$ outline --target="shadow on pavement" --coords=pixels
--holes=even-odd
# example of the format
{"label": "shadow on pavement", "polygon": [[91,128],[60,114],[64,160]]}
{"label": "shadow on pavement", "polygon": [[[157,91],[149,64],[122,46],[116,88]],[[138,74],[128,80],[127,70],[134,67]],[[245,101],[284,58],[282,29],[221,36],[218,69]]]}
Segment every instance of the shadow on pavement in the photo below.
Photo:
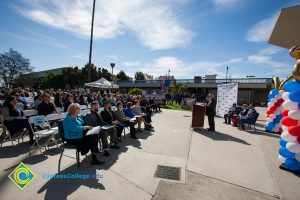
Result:
{"label": "shadow on pavement", "polygon": [[[46,200],[53,200],[51,199],[59,200],[63,200],[67,199],[69,195],[70,195],[77,190],[80,186],[84,186],[95,189],[105,190],[105,188],[100,182],[99,184],[99,179],[98,179],[94,177],[88,179],[64,178],[53,178],[48,181],[37,191],[37,193],[41,193],[45,191],[46,191],[44,198]],[[86,159],[90,159],[90,156],[85,158],[84,159],[80,167],[77,167],[76,163],[73,165],[56,174],[57,175],[78,174],[82,174],[86,175],[88,174],[92,176],[96,176],[97,172],[97,169],[103,169],[103,167],[99,166],[90,165]]]}
{"label": "shadow on pavement", "polygon": [[[110,155],[109,157],[97,156],[99,160],[106,162],[100,166],[90,165],[91,156],[85,157],[82,161],[80,167],[77,167],[77,164],[75,163],[71,166],[66,168],[55,175],[66,174],[86,174],[95,175],[98,173],[97,170],[107,170],[116,163],[120,155],[127,152],[128,148],[127,146],[132,146],[141,149],[141,144],[139,140],[131,139],[127,133],[126,138],[123,142],[119,144],[120,149],[112,149],[109,151]],[[69,195],[76,191],[80,186],[84,186],[95,189],[105,190],[105,186],[100,183],[98,179],[94,178],[84,180],[80,179],[50,179],[39,189],[37,193],[41,193],[46,191],[44,199],[47,200],[53,199],[58,200],[63,200],[67,199]],[[153,134],[149,131],[145,131],[136,135],[140,139],[146,139]]]}
{"label": "shadow on pavement", "polygon": [[220,132],[213,132],[207,131],[203,129],[195,129],[194,131],[202,135],[212,139],[212,140],[221,141],[231,141],[236,142],[247,145],[252,145],[247,142],[241,139],[234,137],[230,135],[225,134]]}

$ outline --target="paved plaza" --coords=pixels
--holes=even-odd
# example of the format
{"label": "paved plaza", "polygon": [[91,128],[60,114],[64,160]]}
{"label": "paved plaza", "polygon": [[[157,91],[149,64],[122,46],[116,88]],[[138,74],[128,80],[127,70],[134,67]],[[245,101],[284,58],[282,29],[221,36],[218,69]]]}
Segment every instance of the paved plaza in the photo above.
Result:
{"label": "paved plaza", "polygon": [[[238,130],[234,127],[223,124],[223,118],[216,118],[216,132],[208,132],[202,129],[196,130],[191,130],[191,112],[168,110],[163,109],[163,112],[155,114],[153,118],[154,131],[138,133],[139,140],[132,140],[128,134],[120,145],[120,150],[110,150],[111,157],[99,157],[106,163],[102,166],[91,166],[89,163],[91,156],[81,156],[82,162],[81,166],[77,168],[74,150],[66,150],[62,159],[62,170],[59,174],[85,174],[100,175],[100,179],[89,179],[85,180],[77,179],[45,179],[45,174],[58,174],[58,162],[61,149],[53,147],[43,154],[36,150],[30,158],[27,143],[21,143],[13,147],[10,143],[5,143],[0,149],[0,200],[21,199],[41,199],[56,200],[69,199],[136,200],[168,200],[184,199],[189,200],[254,199],[275,199],[298,200],[300,196],[300,176],[278,169],[280,163],[277,159],[277,152],[279,148],[279,136],[263,132],[263,124],[258,124],[258,129],[256,133],[252,130],[246,132]],[[36,177],[27,188],[22,191],[6,176],[22,161],[36,174]],[[161,179],[154,177],[158,165],[177,167],[181,170],[179,181]],[[263,112],[259,123],[263,123]]]}

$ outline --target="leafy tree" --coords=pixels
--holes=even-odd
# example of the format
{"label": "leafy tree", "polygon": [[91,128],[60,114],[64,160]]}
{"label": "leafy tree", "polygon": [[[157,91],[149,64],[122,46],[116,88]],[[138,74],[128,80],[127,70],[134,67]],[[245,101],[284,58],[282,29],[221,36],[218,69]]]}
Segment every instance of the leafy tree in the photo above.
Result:
{"label": "leafy tree", "polygon": [[7,87],[11,87],[13,83],[15,78],[24,73],[31,72],[33,68],[30,65],[30,61],[28,58],[24,58],[20,53],[10,48],[8,52],[4,52],[3,54],[0,54],[0,76],[3,80],[4,82]]}
{"label": "leafy tree", "polygon": [[47,73],[46,77],[43,78],[40,83],[40,88],[42,89],[51,88],[56,89],[63,88],[64,86],[64,82],[60,80],[62,80],[62,76],[60,75],[56,75],[55,73],[49,72],[51,73]]}
{"label": "leafy tree", "polygon": [[98,68],[98,79],[102,78],[102,77],[109,81],[113,80],[112,79],[112,75],[107,69],[103,68]]}
{"label": "leafy tree", "polygon": [[146,80],[145,74],[143,72],[139,71],[135,73],[135,80]]}
{"label": "leafy tree", "polygon": [[185,85],[181,83],[177,83],[175,81],[171,90],[173,93],[184,93],[187,89]]}
{"label": "leafy tree", "polygon": [[70,67],[63,69],[63,73],[62,71],[63,76],[64,84],[72,88],[79,86],[81,86],[85,79],[84,75],[82,73],[82,69],[81,71],[78,67],[72,68],[74,67]]}
{"label": "leafy tree", "polygon": [[145,76],[146,80],[153,80],[154,79],[153,75],[147,74],[145,72]]}
{"label": "leafy tree", "polygon": [[130,77],[128,76],[127,75],[122,69],[116,76],[117,80],[122,81],[126,81],[130,80]]}
{"label": "leafy tree", "polygon": [[130,89],[128,94],[131,95],[142,95],[143,94],[143,90],[139,88],[132,88],[134,89]]}
{"label": "leafy tree", "polygon": [[[82,84],[87,83],[88,81],[88,76],[89,64],[87,63],[82,69]],[[92,62],[91,64],[91,82],[98,80],[98,73],[97,68]]]}

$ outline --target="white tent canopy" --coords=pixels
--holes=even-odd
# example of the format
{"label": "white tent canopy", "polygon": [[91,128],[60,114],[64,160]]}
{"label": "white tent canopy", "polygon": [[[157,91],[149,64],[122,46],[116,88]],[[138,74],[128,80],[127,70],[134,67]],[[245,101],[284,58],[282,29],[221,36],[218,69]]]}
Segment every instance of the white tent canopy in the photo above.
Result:
{"label": "white tent canopy", "polygon": [[119,86],[115,84],[113,84],[104,78],[102,78],[94,82],[89,83],[85,83],[85,86],[88,87],[100,88],[107,89],[115,88],[119,88]]}

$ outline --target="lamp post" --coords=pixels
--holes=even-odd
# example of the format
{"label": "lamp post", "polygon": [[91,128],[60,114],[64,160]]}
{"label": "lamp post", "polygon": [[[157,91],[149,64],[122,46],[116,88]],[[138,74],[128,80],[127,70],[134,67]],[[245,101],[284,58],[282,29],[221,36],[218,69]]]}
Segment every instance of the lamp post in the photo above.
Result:
{"label": "lamp post", "polygon": [[89,56],[88,71],[88,82],[91,82],[91,65],[92,53],[93,37],[93,32],[94,22],[95,6],[96,0],[94,0],[93,3],[92,21],[91,26],[91,30],[90,45]]}
{"label": "lamp post", "polygon": [[227,84],[227,79],[229,67],[227,65],[226,70],[226,82]]}
{"label": "lamp post", "polygon": [[112,76],[111,85],[111,89],[113,89],[113,68],[115,67],[115,63],[110,63],[110,65],[112,69]]}

